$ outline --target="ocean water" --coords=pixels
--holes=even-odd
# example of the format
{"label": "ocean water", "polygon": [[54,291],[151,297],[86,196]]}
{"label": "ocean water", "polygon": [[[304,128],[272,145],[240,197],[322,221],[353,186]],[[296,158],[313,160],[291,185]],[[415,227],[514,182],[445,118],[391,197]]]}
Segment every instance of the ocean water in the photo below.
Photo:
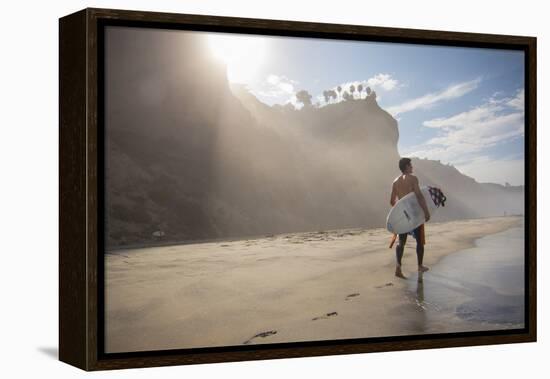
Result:
{"label": "ocean water", "polygon": [[[476,247],[451,254],[443,259],[426,273],[412,278],[408,295],[423,315],[425,320],[422,332],[440,333],[480,330],[491,330],[523,328],[525,312],[524,259],[524,226],[509,229],[503,232],[487,236],[476,240]],[[430,254],[428,248],[425,254]]]}

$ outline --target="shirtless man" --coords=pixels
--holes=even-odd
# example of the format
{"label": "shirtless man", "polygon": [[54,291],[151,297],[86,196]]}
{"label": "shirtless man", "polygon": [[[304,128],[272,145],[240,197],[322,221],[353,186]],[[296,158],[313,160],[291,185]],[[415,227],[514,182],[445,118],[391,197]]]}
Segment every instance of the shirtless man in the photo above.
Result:
{"label": "shirtless man", "polygon": [[[399,162],[399,167],[403,174],[394,180],[392,187],[390,202],[391,206],[395,206],[396,201],[409,193],[414,192],[416,195],[419,203],[424,212],[426,223],[430,218],[430,214],[425,199],[420,190],[418,178],[412,174],[413,170],[410,158],[402,158]],[[421,273],[426,271],[430,268],[423,266],[424,247],[420,237],[421,229],[421,225],[413,231],[416,242],[416,249],[418,265],[418,271]],[[405,278],[402,272],[401,263],[407,238],[407,233],[403,234],[399,234],[399,240],[396,249],[396,257],[397,261],[395,275],[401,278]]]}

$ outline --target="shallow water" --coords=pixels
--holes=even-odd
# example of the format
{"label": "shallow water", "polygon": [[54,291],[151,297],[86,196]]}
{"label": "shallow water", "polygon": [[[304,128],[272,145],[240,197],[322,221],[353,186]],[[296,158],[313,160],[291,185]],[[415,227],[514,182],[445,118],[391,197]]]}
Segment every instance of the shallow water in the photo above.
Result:
{"label": "shallow water", "polygon": [[[452,254],[443,259],[429,271],[420,277],[412,278],[409,288],[409,296],[416,304],[425,317],[424,332],[453,332],[474,330],[524,328],[524,228],[521,226],[478,239],[475,247]],[[427,245],[426,255],[430,253]]]}

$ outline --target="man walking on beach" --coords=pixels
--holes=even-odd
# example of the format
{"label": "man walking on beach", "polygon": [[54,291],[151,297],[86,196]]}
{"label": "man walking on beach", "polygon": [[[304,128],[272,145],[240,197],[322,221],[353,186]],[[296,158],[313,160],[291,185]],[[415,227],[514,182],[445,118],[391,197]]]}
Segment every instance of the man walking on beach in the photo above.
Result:
{"label": "man walking on beach", "polygon": [[[411,159],[407,158],[401,158],[399,162],[399,167],[402,174],[393,181],[390,203],[393,208],[397,200],[414,191],[416,195],[419,203],[424,212],[426,223],[430,218],[430,214],[425,199],[420,190],[418,178],[412,174],[413,170]],[[416,241],[416,249],[418,265],[418,271],[421,273],[427,271],[429,268],[423,265],[424,245],[423,224],[412,231]],[[399,240],[396,249],[396,257],[397,261],[395,275],[401,278],[405,278],[402,272],[401,263],[407,238],[407,233],[403,234],[399,234]]]}

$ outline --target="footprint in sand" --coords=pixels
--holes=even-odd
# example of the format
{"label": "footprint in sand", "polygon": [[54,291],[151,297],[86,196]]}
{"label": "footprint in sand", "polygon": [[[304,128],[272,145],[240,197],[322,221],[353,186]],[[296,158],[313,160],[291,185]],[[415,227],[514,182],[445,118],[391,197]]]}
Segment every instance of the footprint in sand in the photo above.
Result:
{"label": "footprint in sand", "polygon": [[360,296],[360,294],[358,293],[353,293],[348,295],[347,295],[345,299],[346,301],[349,300],[354,297]]}
{"label": "footprint in sand", "polygon": [[311,320],[314,321],[322,319],[327,319],[331,317],[337,316],[339,314],[336,312],[332,312],[328,313],[324,314],[326,315],[316,317]]}
{"label": "footprint in sand", "polygon": [[375,288],[381,288],[393,286],[393,283],[391,282],[389,282],[383,285],[376,286]]}
{"label": "footprint in sand", "polygon": [[252,337],[243,343],[244,344],[248,344],[253,340],[256,338],[264,338],[272,335],[277,334],[277,331],[271,330],[273,331],[268,331],[260,333]]}

